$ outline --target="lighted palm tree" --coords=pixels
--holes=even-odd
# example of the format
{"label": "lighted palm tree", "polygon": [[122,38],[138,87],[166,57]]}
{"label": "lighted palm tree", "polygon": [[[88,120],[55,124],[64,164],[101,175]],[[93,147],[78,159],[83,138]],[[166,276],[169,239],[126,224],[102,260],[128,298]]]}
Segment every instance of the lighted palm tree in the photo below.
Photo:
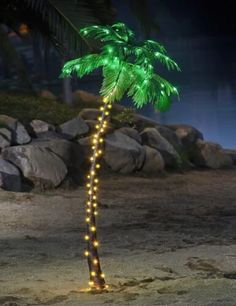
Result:
{"label": "lighted palm tree", "polygon": [[88,37],[98,39],[103,43],[100,53],[87,55],[70,61],[65,64],[62,71],[62,77],[67,77],[75,73],[78,77],[82,77],[97,68],[102,67],[103,77],[103,83],[99,93],[103,96],[104,105],[100,108],[101,114],[98,118],[97,130],[93,137],[91,163],[87,186],[88,190],[88,196],[86,206],[86,214],[87,230],[85,238],[87,242],[87,248],[84,255],[87,256],[90,275],[90,283],[91,288],[102,289],[106,287],[103,273],[102,273],[97,249],[98,245],[96,226],[97,204],[98,178],[98,171],[100,166],[97,162],[102,154],[101,148],[103,141],[102,136],[106,128],[110,110],[114,101],[120,101],[125,93],[133,100],[135,107],[140,108],[150,102],[160,111],[165,111],[170,107],[171,103],[170,96],[173,94],[178,95],[177,89],[166,80],[159,75],[155,73],[155,62],[158,61],[165,65],[168,69],[173,69],[180,70],[177,64],[167,56],[165,48],[157,42],[150,40],[139,42],[135,41],[133,32],[123,23],[117,23],[112,26],[90,26],[82,29],[80,32],[86,39]]}

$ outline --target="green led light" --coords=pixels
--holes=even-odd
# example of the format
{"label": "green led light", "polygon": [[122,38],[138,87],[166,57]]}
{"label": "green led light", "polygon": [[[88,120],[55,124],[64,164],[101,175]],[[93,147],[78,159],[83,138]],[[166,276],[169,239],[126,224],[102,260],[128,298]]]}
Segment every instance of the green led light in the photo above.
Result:
{"label": "green led light", "polygon": [[[135,106],[139,108],[150,102],[157,108],[163,111],[167,109],[172,104],[168,96],[172,93],[178,95],[177,89],[170,83],[155,73],[155,61],[159,62],[170,70],[180,70],[177,64],[167,56],[165,48],[160,44],[152,40],[147,40],[143,42],[139,42],[135,41],[133,32],[123,23],[117,23],[111,26],[104,26],[98,25],[86,27],[80,31],[81,35],[85,35],[91,38],[98,39],[104,43],[101,49],[101,53],[88,55],[68,62],[64,65],[62,72],[62,76],[70,76],[74,71],[79,78],[85,75],[100,67],[103,67],[103,83],[100,92],[101,95],[106,97],[111,102],[120,100],[125,93],[133,99]],[[163,97],[160,102],[160,95]],[[141,86],[145,83],[145,87]]]}

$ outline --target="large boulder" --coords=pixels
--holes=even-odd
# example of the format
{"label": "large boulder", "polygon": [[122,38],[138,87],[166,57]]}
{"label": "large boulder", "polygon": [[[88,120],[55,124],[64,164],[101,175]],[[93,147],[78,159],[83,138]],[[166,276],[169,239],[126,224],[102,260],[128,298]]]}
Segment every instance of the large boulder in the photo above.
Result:
{"label": "large boulder", "polygon": [[189,125],[167,125],[167,127],[173,130],[177,136],[181,141],[183,145],[186,149],[191,148],[196,142],[199,139],[203,140],[203,135],[200,131],[193,127]]}
{"label": "large boulder", "polygon": [[21,146],[15,146],[4,149],[2,153],[3,158],[9,161],[18,167],[21,171],[26,179],[30,182],[36,187],[44,188],[57,187],[62,182],[65,177],[67,173],[67,168],[65,164],[61,158],[57,155],[51,151],[46,148],[33,144]]}
{"label": "large boulder", "polygon": [[81,171],[81,167],[84,161],[84,154],[83,147],[78,143],[70,141],[63,139],[52,139],[48,141],[46,140],[35,141],[33,144],[50,151],[52,152],[62,159],[68,169],[68,174],[75,182],[79,182],[81,178],[82,174]]}
{"label": "large boulder", "polygon": [[2,134],[1,131],[2,130],[4,130],[10,133],[11,133],[10,131],[4,128],[0,128],[0,150],[10,146],[11,144],[11,138],[4,135],[7,134],[3,132]]}
{"label": "large boulder", "polygon": [[31,138],[24,126],[16,119],[6,115],[0,115],[0,125],[2,125],[4,126],[12,132],[12,140],[13,144],[25,144],[30,142],[31,140]]}
{"label": "large boulder", "polygon": [[234,165],[236,165],[236,150],[230,149],[223,149],[223,152],[229,156],[230,156],[230,157],[232,160]]}
{"label": "large boulder", "polygon": [[77,90],[73,92],[73,97],[74,103],[78,103],[78,104],[82,102],[83,103],[91,103],[91,102],[95,104],[98,103],[96,104],[102,103],[102,97],[100,96],[95,95],[91,93],[81,90]]}
{"label": "large boulder", "polygon": [[160,125],[155,127],[161,135],[162,136],[174,147],[177,151],[178,152],[182,151],[182,143],[178,136],[176,134],[173,130],[167,127]]}
{"label": "large boulder", "polygon": [[9,162],[1,158],[0,159],[0,188],[2,188],[9,191],[21,191],[22,186],[21,183],[21,176],[20,172],[17,167],[12,164]]}
{"label": "large boulder", "polygon": [[131,173],[136,170],[138,170],[142,167],[145,157],[145,149],[137,142],[133,139],[122,133],[115,131],[115,132],[106,136],[105,141],[105,150],[104,159],[107,165],[114,171],[122,173]]}
{"label": "large boulder", "polygon": [[147,128],[143,130],[143,132],[139,135],[141,135],[143,144],[144,144],[153,148],[159,151],[164,159],[166,165],[172,167],[176,167],[180,166],[181,162],[181,159],[179,155],[175,149],[172,144],[171,144],[158,132],[156,128]]}
{"label": "large boulder", "polygon": [[8,143],[12,143],[12,133],[9,129],[5,128],[0,128],[0,135],[1,135],[6,139],[10,142]]}
{"label": "large boulder", "polygon": [[[92,107],[98,107],[102,105],[103,105],[103,98],[100,96],[95,95],[91,93],[81,90],[77,90],[73,92],[73,104],[79,106],[84,105],[86,108],[86,104],[88,108],[88,106],[92,105]],[[113,109],[119,111],[121,111],[126,108],[125,107],[116,103],[113,103]]]}
{"label": "large boulder", "polygon": [[195,147],[191,154],[191,161],[197,166],[210,168],[215,169],[230,167],[232,167],[233,163],[232,159],[229,155],[225,153],[220,145],[215,143],[209,142],[204,141],[199,139],[195,144]]}
{"label": "large boulder", "polygon": [[142,115],[134,113],[133,116],[133,120],[132,118],[133,125],[138,131],[142,131],[144,128],[149,127],[154,127],[159,125],[159,123],[152,119]]}
{"label": "large boulder", "polygon": [[35,134],[37,135],[39,133],[43,133],[49,131],[55,131],[55,126],[44,121],[36,119],[35,119],[30,122],[30,126]]}
{"label": "large boulder", "polygon": [[85,156],[89,157],[92,153],[92,144],[93,136],[89,136],[82,138],[78,140],[78,142],[82,148],[83,149],[84,155]]}
{"label": "large boulder", "polygon": [[101,111],[99,109],[93,108],[84,108],[79,114],[79,116],[85,120],[97,120],[97,118],[101,115]]}
{"label": "large boulder", "polygon": [[71,139],[87,134],[89,131],[89,127],[87,123],[80,117],[79,116],[77,117],[72,119],[62,124],[58,127],[58,132],[59,132],[67,137]]}
{"label": "large boulder", "polygon": [[135,140],[139,143],[141,144],[141,137],[137,130],[133,129],[135,128],[127,127],[124,127],[117,129],[117,131],[122,133]]}
{"label": "large boulder", "polygon": [[148,146],[144,146],[145,150],[145,160],[142,168],[141,171],[147,174],[157,174],[163,171],[165,166],[165,164],[164,160],[162,156],[157,150],[152,148]]}
{"label": "large boulder", "polygon": [[92,132],[96,130],[96,126],[99,122],[95,120],[85,120],[86,124],[88,124],[90,132]]}
{"label": "large boulder", "polygon": [[67,140],[71,138],[67,136],[56,132],[54,131],[45,131],[47,132],[38,133],[37,136],[37,140],[46,140],[61,139],[65,139]]}

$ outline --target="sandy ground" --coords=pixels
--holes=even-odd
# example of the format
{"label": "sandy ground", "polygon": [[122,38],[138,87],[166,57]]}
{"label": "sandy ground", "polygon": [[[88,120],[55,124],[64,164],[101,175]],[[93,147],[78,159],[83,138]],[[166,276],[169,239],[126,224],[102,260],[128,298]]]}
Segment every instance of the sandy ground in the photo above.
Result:
{"label": "sandy ground", "polygon": [[100,253],[107,282],[110,286],[110,292],[99,294],[84,293],[79,291],[87,286],[88,276],[86,261],[83,256],[84,242],[84,188],[70,191],[61,189],[44,193],[13,193],[0,191],[0,305],[59,305],[77,306],[82,305],[117,305],[126,306],[131,305],[144,306],[167,305],[236,306],[236,169],[226,171],[196,171],[184,174],[171,174],[164,178],[146,178],[115,176],[104,178],[102,185],[101,199],[102,203],[99,216],[99,233],[101,244]]}

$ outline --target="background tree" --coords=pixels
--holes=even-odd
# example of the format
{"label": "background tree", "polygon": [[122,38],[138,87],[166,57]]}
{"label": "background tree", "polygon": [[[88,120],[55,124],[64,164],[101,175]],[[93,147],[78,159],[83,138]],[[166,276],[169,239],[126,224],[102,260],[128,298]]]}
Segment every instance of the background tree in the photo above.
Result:
{"label": "background tree", "polygon": [[[48,49],[52,46],[58,51],[62,59],[62,63],[72,57],[86,54],[98,46],[94,42],[85,38],[81,35],[79,30],[83,27],[93,24],[113,24],[116,18],[117,12],[114,1],[108,0],[37,0],[2,0],[0,3],[0,24],[4,24],[22,38],[26,39],[32,36],[32,43],[34,56],[35,66],[40,67],[45,67],[44,62],[47,57]],[[152,29],[156,28],[156,24],[149,15],[147,1],[139,1],[139,5],[135,0],[124,0],[131,8],[131,10],[140,22],[142,28],[146,33]],[[64,91],[66,100],[70,103],[70,82],[63,80]],[[20,29],[22,24],[26,25],[29,31],[26,35],[22,35]],[[41,68],[34,69],[39,77],[44,75]],[[6,50],[6,44],[0,43],[0,49]],[[28,84],[26,78],[21,74],[17,75]],[[17,65],[23,67],[19,55]],[[9,45],[13,49],[15,49],[9,41],[7,52],[9,52]],[[40,43],[42,37],[45,43]],[[8,63],[12,66],[12,61]],[[17,52],[13,50],[10,53]]]}
{"label": "background tree", "polygon": [[111,26],[98,26],[96,25],[84,28],[79,32],[83,37],[97,39],[102,43],[101,52],[87,55],[70,61],[65,64],[62,71],[62,77],[70,77],[75,73],[79,78],[91,72],[95,69],[102,67],[103,81],[100,93],[103,97],[104,105],[100,108],[101,114],[98,118],[97,130],[93,137],[91,164],[87,185],[88,191],[88,196],[86,206],[86,214],[87,230],[85,238],[87,242],[87,248],[84,254],[87,256],[90,275],[90,285],[92,288],[101,289],[105,288],[104,274],[102,272],[97,248],[98,246],[96,220],[97,210],[98,172],[100,167],[98,160],[102,154],[101,148],[103,141],[102,137],[108,124],[109,112],[114,101],[120,101],[125,93],[132,98],[135,107],[140,108],[148,103],[152,103],[156,109],[163,111],[167,110],[171,104],[170,96],[173,94],[178,95],[177,89],[170,83],[159,75],[155,73],[155,62],[158,61],[169,69],[173,69],[180,70],[177,64],[167,56],[165,48],[157,42],[151,40],[147,40],[143,42],[137,42],[132,31],[124,23],[118,23]]}

